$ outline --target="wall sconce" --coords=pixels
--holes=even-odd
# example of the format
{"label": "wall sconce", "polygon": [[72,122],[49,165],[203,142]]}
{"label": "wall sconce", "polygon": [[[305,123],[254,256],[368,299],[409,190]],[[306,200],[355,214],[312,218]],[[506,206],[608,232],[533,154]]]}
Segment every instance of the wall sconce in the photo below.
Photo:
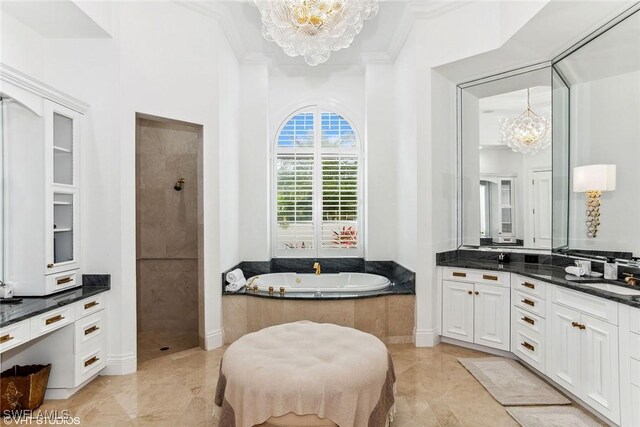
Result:
{"label": "wall sconce", "polygon": [[575,167],[573,170],[573,192],[583,192],[587,194],[587,205],[586,215],[587,237],[594,238],[597,236],[598,230],[600,223],[600,197],[602,192],[615,190],[616,180],[616,165],[588,165],[590,166]]}

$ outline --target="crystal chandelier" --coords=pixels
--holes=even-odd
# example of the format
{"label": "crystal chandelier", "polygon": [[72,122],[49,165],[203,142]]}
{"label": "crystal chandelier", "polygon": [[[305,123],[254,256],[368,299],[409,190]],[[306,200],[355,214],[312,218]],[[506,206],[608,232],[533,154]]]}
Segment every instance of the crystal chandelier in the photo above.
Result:
{"label": "crystal chandelier", "polygon": [[524,154],[533,154],[549,146],[551,142],[551,124],[549,120],[537,114],[531,109],[530,96],[530,89],[527,89],[527,110],[519,116],[515,118],[505,120],[502,126],[501,135],[501,142],[506,144],[515,152],[520,152]]}
{"label": "crystal chandelier", "polygon": [[350,46],[356,36],[362,29],[364,20],[373,19],[379,10],[378,0],[253,0],[260,12],[263,25],[262,32],[266,40],[274,42],[280,46],[286,54],[293,57],[303,55],[307,64],[314,66],[327,61],[331,52]]}

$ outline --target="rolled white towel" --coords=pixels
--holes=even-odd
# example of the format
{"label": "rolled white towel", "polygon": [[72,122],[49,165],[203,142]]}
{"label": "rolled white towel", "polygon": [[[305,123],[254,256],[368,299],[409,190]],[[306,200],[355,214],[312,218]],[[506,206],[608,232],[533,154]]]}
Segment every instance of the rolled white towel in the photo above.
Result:
{"label": "rolled white towel", "polygon": [[226,280],[231,284],[233,284],[240,281],[245,279],[244,275],[241,269],[236,269],[231,271],[226,274]]}
{"label": "rolled white towel", "polygon": [[242,278],[241,280],[233,282],[225,286],[225,290],[228,292],[236,292],[238,291],[246,285],[246,279]]}
{"label": "rolled white towel", "polygon": [[581,276],[585,275],[585,272],[583,268],[576,266],[570,266],[565,268],[565,272],[572,275],[580,277]]}

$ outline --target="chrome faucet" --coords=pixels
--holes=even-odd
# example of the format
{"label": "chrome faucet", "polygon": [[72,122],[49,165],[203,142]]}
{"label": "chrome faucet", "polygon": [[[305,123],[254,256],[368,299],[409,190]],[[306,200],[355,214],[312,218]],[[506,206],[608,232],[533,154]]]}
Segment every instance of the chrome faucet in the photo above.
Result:
{"label": "chrome faucet", "polygon": [[321,267],[319,262],[314,262],[313,266],[314,272],[315,270],[315,275],[320,275],[321,273]]}

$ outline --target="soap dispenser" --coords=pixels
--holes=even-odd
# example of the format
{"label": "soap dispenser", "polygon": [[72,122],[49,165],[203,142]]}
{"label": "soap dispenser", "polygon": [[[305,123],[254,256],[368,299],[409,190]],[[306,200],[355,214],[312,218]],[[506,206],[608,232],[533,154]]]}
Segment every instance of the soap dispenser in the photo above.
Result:
{"label": "soap dispenser", "polygon": [[618,266],[616,262],[616,259],[612,257],[608,258],[607,257],[607,261],[604,266],[604,277],[605,279],[616,280],[618,279]]}

